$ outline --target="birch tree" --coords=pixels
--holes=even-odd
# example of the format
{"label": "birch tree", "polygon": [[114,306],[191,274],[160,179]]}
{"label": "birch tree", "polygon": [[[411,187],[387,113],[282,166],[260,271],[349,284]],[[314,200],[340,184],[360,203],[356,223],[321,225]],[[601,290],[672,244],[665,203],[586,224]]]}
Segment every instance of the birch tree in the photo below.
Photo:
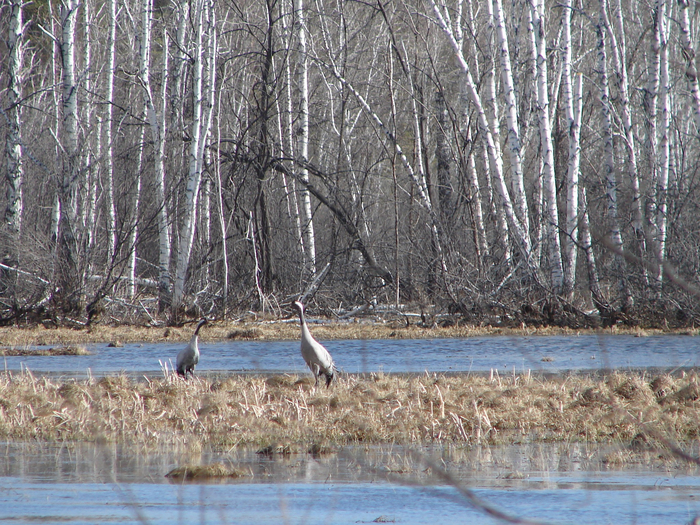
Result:
{"label": "birch tree", "polygon": [[[204,94],[204,64],[206,52],[206,46],[204,40],[205,34],[213,38],[213,29],[211,25],[212,7],[208,0],[197,1],[194,16],[194,24],[195,39],[193,47],[193,73],[192,80],[193,114],[191,126],[191,140],[189,154],[189,170],[187,180],[179,249],[176,264],[176,271],[173,289],[172,307],[174,316],[178,317],[178,310],[182,303],[186,279],[194,236],[197,216],[197,207],[202,171],[203,146],[209,126],[207,115],[202,109],[208,98],[208,94]],[[209,89],[216,89],[212,83]],[[208,57],[209,61],[214,58]]]}
{"label": "birch tree", "polygon": [[700,138],[700,90],[695,62],[696,60],[696,53],[695,48],[692,42],[688,0],[678,0],[679,12],[678,22],[679,26],[679,33],[682,55],[686,63],[685,72],[685,76],[690,88],[691,96],[693,104],[693,112],[695,124],[695,132]]}
{"label": "birch tree", "polygon": [[[600,0],[599,7],[599,16],[596,31],[598,42],[598,71],[601,117],[601,131],[603,143],[603,177],[606,187],[606,204],[608,228],[608,234],[611,242],[618,252],[622,250],[623,243],[619,222],[618,199],[618,184],[615,167],[611,107],[609,90],[607,52],[605,22],[605,15],[607,11],[607,0]],[[618,290],[626,305],[631,301],[624,268],[624,261],[619,255],[615,255],[615,272],[618,282]]]}
{"label": "birch tree", "polygon": [[116,246],[117,214],[115,200],[114,175],[114,117],[115,97],[114,93],[115,81],[117,22],[117,0],[108,0],[107,6],[108,18],[108,41],[105,95],[106,100],[104,121],[105,143],[105,163],[104,200],[106,212],[107,254],[108,261],[112,264],[115,259]]}
{"label": "birch tree", "polygon": [[659,108],[661,113],[660,124],[659,163],[656,191],[656,223],[655,254],[658,265],[655,277],[655,286],[657,295],[660,295],[663,275],[663,267],[666,250],[668,195],[668,188],[670,153],[669,137],[670,129],[670,98],[668,46],[666,19],[666,0],[657,0],[656,9],[659,49],[660,89]]}
{"label": "birch tree", "polygon": [[[294,6],[294,33],[297,39],[297,63],[299,98],[298,111],[298,123],[296,133],[298,148],[298,154],[304,162],[308,160],[309,152],[309,101],[308,68],[307,29],[305,19],[305,10],[303,0],[293,0]],[[308,267],[312,274],[316,274],[316,257],[315,238],[310,195],[303,186],[300,193],[302,216],[302,231],[304,238],[304,250]],[[308,182],[308,172],[302,168],[300,175],[303,182]]]}
{"label": "birch tree", "polygon": [[446,36],[454,52],[463,74],[463,79],[469,99],[475,108],[478,119],[478,128],[486,147],[491,175],[499,195],[501,203],[509,225],[512,235],[529,267],[533,268],[534,262],[531,257],[532,250],[529,238],[526,234],[526,229],[514,212],[514,209],[503,174],[502,160],[497,151],[482,101],[472,76],[471,71],[450,23],[448,25],[449,15],[448,10],[441,10],[435,2],[431,0],[431,4],[436,22]]}
{"label": "birch tree", "polygon": [[62,148],[65,153],[59,195],[61,214],[59,228],[59,248],[61,256],[60,264],[62,295],[64,299],[64,307],[69,312],[78,312],[83,309],[84,298],[83,279],[79,247],[82,234],[79,220],[80,176],[80,163],[78,116],[78,85],[75,72],[75,47],[76,27],[79,5],[78,0],[63,0],[60,11],[61,23],[62,93]]}
{"label": "birch tree", "polygon": [[582,106],[582,74],[577,74],[574,81],[572,77],[572,58],[571,17],[572,9],[571,0],[564,0],[562,7],[562,20],[563,34],[561,50],[562,60],[562,87],[566,120],[568,132],[568,156],[566,186],[566,229],[563,239],[564,269],[562,293],[571,300],[574,289],[576,278],[577,249],[579,214],[578,198],[579,194],[580,148],[580,133]]}
{"label": "birch tree", "polygon": [[23,2],[19,0],[14,0],[9,3],[10,14],[7,43],[7,109],[4,116],[7,123],[7,132],[5,142],[5,152],[7,163],[6,179],[7,183],[6,196],[7,200],[4,216],[4,223],[14,235],[19,234],[21,228],[23,204],[23,191],[24,169],[22,153],[22,107],[21,103],[23,82],[23,34],[24,30],[23,15]]}
{"label": "birch tree", "polygon": [[523,227],[524,234],[529,236],[529,214],[527,208],[527,202],[524,184],[524,178],[521,154],[521,147],[520,128],[518,116],[516,95],[509,48],[508,37],[505,24],[502,0],[493,0],[493,13],[498,43],[501,73],[505,103],[505,113],[508,132],[507,141],[507,147],[509,155],[512,185],[514,186],[514,198],[515,210]]}
{"label": "birch tree", "polygon": [[543,187],[546,206],[545,221],[545,236],[549,250],[550,275],[553,292],[557,294],[561,292],[563,276],[561,253],[561,246],[559,236],[559,224],[554,161],[549,104],[545,17],[543,0],[538,0],[530,5],[533,20],[536,49],[537,79],[537,107],[540,133],[543,168]]}
{"label": "birch tree", "polygon": [[[646,252],[646,241],[643,229],[643,210],[637,159],[637,142],[630,100],[627,61],[626,43],[622,10],[621,0],[616,0],[615,13],[615,26],[617,30],[617,37],[609,21],[606,10],[600,11],[608,32],[612,59],[619,99],[620,115],[624,131],[624,142],[627,152],[627,171],[632,191],[632,223],[637,243],[642,254]],[[646,269],[642,269],[645,278],[646,280]]]}
{"label": "birch tree", "polygon": [[166,125],[168,74],[168,32],[163,30],[161,81],[160,106],[157,110],[152,91],[150,77],[150,54],[149,49],[151,45],[151,16],[152,4],[151,0],[144,0],[142,6],[142,47],[139,79],[144,92],[145,110],[154,147],[154,177],[156,192],[155,203],[157,207],[159,260],[158,268],[159,309],[163,311],[167,306],[170,298],[170,264],[171,250],[169,214],[166,199],[166,177],[164,160],[167,129]]}

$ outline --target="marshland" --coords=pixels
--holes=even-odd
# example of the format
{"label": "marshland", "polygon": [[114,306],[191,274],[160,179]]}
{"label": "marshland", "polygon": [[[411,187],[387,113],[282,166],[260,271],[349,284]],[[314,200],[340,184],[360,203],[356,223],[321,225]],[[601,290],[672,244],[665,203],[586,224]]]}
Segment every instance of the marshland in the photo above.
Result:
{"label": "marshland", "polygon": [[[446,523],[460,515],[485,520],[491,505],[516,517],[567,519],[567,510],[554,502],[580,483],[590,500],[586,516],[595,516],[599,506],[610,504],[593,480],[606,483],[611,495],[631,490],[638,510],[650,516],[675,517],[666,507],[657,515],[657,502],[644,485],[671,474],[683,483],[670,491],[685,503],[697,477],[700,388],[695,370],[695,333],[687,331],[673,334],[650,330],[609,330],[585,333],[559,329],[537,331],[421,328],[368,323],[335,323],[313,318],[311,329],[333,354],[343,371],[329,388],[316,386],[299,353],[299,322],[209,323],[200,338],[201,360],[195,379],[183,380],[171,369],[175,352],[186,344],[195,325],[135,329],[102,327],[93,331],[38,328],[0,331],[0,338],[21,345],[20,352],[6,352],[4,373],[0,373],[0,440],[5,443],[5,459],[0,461],[0,476],[19,476],[30,491],[37,479],[55,479],[56,497],[64,493],[61,483],[127,483],[137,494],[120,492],[115,505],[128,509],[153,501],[166,482],[180,487],[182,499],[194,498],[185,484],[206,484],[206,494],[231,516],[254,497],[244,487],[263,485],[256,500],[271,505],[270,490],[276,495],[270,520],[304,516],[318,496],[312,484],[324,481],[367,502],[367,509],[355,512],[329,500],[331,522],[345,523],[366,515],[369,521],[381,518],[420,523],[422,513],[445,497],[455,500],[448,487],[469,491],[460,504],[441,514]],[[134,370],[80,372],[76,359],[100,358],[109,361],[115,355],[133,356]],[[503,501],[502,490],[553,497],[551,515],[520,501]],[[252,364],[276,358],[275,370],[226,371],[237,346]],[[35,369],[32,354],[45,348],[80,348],[89,356],[58,352],[40,357],[62,372]],[[139,522],[185,519],[190,511],[180,506],[132,518]],[[387,503],[382,488],[368,490],[377,480],[398,488],[397,504],[412,509],[408,514]],[[662,348],[667,368],[645,366],[656,348]],[[617,350],[639,366],[611,369]],[[412,359],[422,367],[421,353],[435,370],[402,371]],[[415,485],[428,487],[429,499],[420,504],[410,493]],[[471,501],[473,487],[488,491],[488,499]],[[81,455],[98,459],[99,470],[85,466]],[[508,349],[521,358],[517,367],[508,366]],[[372,358],[350,358],[372,348]],[[478,364],[481,347],[490,369]],[[261,509],[249,509],[251,519],[261,518]],[[579,346],[585,359],[570,360]],[[236,487],[225,497],[220,484]],[[566,371],[546,371],[556,363]],[[358,339],[364,332],[378,339]],[[393,363],[397,373],[382,370]],[[72,510],[64,514],[79,519]]]}
{"label": "marshland", "polygon": [[123,442],[154,447],[187,443],[187,447],[222,449],[245,445],[283,454],[349,445],[368,444],[430,445],[439,444],[499,444],[545,442],[599,442],[631,445],[631,451],[659,449],[660,457],[671,457],[669,447],[695,443],[700,427],[700,387],[694,374],[683,377],[617,372],[597,377],[587,375],[541,378],[530,375],[495,377],[460,374],[447,376],[439,374],[406,375],[377,373],[344,375],[332,388],[314,388],[311,378],[289,374],[265,376],[233,376],[218,380],[199,378],[187,382],[173,375],[135,380],[123,375],[81,381],[38,377],[29,371],[0,375],[0,437],[14,440]]}

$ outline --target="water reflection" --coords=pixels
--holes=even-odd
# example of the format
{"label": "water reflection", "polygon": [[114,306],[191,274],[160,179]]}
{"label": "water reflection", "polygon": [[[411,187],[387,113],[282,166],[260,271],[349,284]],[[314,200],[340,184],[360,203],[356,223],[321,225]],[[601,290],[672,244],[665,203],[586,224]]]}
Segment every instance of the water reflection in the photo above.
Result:
{"label": "water reflection", "polygon": [[519,484],[570,482],[575,479],[585,480],[594,473],[597,480],[632,480],[645,479],[653,485],[670,475],[695,476],[698,470],[687,464],[680,470],[677,463],[633,463],[612,469],[605,460],[618,448],[614,445],[545,443],[499,446],[484,445],[471,447],[448,445],[436,447],[407,448],[392,445],[346,446],[320,456],[310,454],[268,455],[257,453],[256,449],[237,447],[227,451],[204,450],[192,452],[180,447],[162,447],[156,450],[120,444],[70,443],[23,443],[5,442],[0,445],[0,477],[40,483],[173,483],[164,476],[174,468],[187,465],[206,465],[219,463],[247,474],[243,477],[227,483],[285,483],[306,482],[372,483],[382,481],[428,484],[445,484],[444,479],[433,472],[434,468],[442,468],[462,483],[469,484],[476,479],[480,486],[513,486]]}
{"label": "water reflection", "polygon": [[[582,444],[547,444],[464,447],[450,446],[417,450],[394,446],[359,446],[342,448],[333,454],[317,457],[306,454],[283,456],[262,456],[251,449],[237,448],[230,451],[201,451],[193,454],[181,449],[146,450],[118,444],[83,444],[6,443],[0,444],[0,521],[93,523],[117,521],[128,523],[367,523],[378,520],[406,523],[493,523],[484,513],[472,507],[430,467],[441,466],[482,499],[513,515],[560,522],[593,523],[687,523],[700,512],[700,479],[696,468],[638,464],[619,469],[606,468],[605,459],[614,447]],[[221,483],[177,483],[164,477],[172,468],[186,464],[209,464],[217,462],[249,472],[249,477]]]}

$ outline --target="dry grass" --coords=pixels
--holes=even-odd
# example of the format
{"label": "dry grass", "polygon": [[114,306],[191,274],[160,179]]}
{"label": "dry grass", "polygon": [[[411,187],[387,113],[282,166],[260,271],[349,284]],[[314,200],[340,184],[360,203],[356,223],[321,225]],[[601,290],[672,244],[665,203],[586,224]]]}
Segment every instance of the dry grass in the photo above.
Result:
{"label": "dry grass", "polygon": [[164,476],[175,480],[196,481],[222,479],[233,479],[251,475],[241,470],[235,469],[231,469],[220,463],[207,465],[189,465],[178,467],[169,472]]}
{"label": "dry grass", "polygon": [[410,445],[445,443],[601,442],[660,448],[676,443],[687,444],[697,439],[700,426],[700,391],[696,377],[649,376],[615,373],[604,378],[576,377],[537,379],[524,376],[497,377],[424,375],[420,376],[346,375],[329,389],[313,389],[310,378],[286,375],[264,376],[233,376],[216,382],[199,378],[186,382],[174,376],[137,381],[121,376],[85,381],[36,378],[29,372],[18,374],[0,373],[0,439],[33,439],[49,441],[114,441],[153,446],[168,444],[184,445],[194,451],[206,446],[227,450],[238,445],[253,445],[270,454],[330,450],[336,445],[367,443],[396,443]]}
{"label": "dry grass", "polygon": [[83,346],[64,346],[55,348],[41,349],[13,348],[0,349],[0,356],[83,356],[92,354]]}

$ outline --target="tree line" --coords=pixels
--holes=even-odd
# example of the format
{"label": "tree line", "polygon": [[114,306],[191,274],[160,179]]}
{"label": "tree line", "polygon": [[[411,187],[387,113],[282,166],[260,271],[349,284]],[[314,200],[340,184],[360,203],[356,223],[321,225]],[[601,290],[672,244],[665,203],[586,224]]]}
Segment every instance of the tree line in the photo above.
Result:
{"label": "tree line", "polygon": [[198,0],[3,0],[0,9],[0,56],[4,186],[0,238],[0,322],[36,320],[85,323],[100,318],[179,322],[192,315],[225,317],[247,311],[277,312],[301,293],[327,312],[379,304],[451,313],[467,322],[547,323],[572,325],[631,323],[690,325],[695,321],[700,242],[697,234],[700,101],[695,54],[698,8],[686,0],[560,0],[411,0],[364,2],[353,0],[266,0],[262,2]]}

